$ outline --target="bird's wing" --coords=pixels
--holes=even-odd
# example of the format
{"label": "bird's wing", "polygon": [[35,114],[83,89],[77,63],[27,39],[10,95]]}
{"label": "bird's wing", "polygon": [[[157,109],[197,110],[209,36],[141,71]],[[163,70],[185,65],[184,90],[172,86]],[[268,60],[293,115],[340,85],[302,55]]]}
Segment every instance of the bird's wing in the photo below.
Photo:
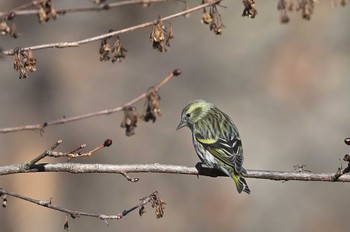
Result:
{"label": "bird's wing", "polygon": [[218,139],[210,138],[204,138],[200,133],[196,133],[196,138],[198,142],[204,146],[204,148],[208,150],[214,157],[222,162],[227,165],[233,167],[237,173],[242,173],[243,154],[242,145],[240,138],[236,136],[232,136],[228,139],[222,138],[216,138]]}

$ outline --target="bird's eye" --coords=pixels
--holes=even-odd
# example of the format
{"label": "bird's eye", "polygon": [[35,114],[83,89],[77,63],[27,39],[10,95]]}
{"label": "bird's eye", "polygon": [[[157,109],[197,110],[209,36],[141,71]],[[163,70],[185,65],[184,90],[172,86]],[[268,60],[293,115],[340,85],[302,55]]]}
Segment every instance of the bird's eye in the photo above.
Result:
{"label": "bird's eye", "polygon": [[192,115],[189,113],[187,113],[186,116],[188,118]]}

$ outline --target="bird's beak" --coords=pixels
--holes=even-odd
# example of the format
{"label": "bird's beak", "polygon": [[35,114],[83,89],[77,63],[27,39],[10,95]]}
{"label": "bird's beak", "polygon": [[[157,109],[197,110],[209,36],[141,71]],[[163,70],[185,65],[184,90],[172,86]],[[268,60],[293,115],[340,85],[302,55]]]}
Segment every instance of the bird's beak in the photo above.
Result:
{"label": "bird's beak", "polygon": [[186,126],[187,126],[187,125],[186,121],[183,120],[182,119],[177,127],[177,131],[178,130]]}

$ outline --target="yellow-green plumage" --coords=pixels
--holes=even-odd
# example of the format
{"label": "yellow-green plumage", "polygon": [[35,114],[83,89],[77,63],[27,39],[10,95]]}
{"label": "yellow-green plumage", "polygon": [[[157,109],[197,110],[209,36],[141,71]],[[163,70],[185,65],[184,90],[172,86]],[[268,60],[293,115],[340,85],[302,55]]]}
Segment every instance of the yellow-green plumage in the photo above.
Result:
{"label": "yellow-green plumage", "polygon": [[235,183],[239,194],[243,191],[249,194],[250,190],[246,182],[241,173],[246,171],[242,168],[243,160],[243,150],[242,145],[237,128],[229,116],[220,110],[214,105],[203,100],[197,100],[189,103],[183,110],[181,116],[181,121],[177,129],[187,126],[192,130],[192,138],[195,150],[201,161],[209,167],[218,169],[231,176]]}

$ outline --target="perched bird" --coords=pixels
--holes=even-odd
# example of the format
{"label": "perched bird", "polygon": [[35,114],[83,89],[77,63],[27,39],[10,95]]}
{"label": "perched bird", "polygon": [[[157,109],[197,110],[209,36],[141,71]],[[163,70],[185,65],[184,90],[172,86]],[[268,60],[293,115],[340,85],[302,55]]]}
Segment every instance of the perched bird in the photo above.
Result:
{"label": "perched bird", "polygon": [[236,184],[237,190],[240,194],[243,191],[249,194],[250,190],[244,178],[241,174],[247,171],[242,167],[243,161],[243,152],[242,143],[237,129],[235,125],[228,115],[223,112],[214,105],[203,100],[196,100],[189,103],[182,111],[181,116],[181,120],[177,128],[177,130],[186,126],[189,127],[192,132],[192,136],[194,148],[202,163],[206,164],[208,167],[218,169],[222,171],[232,178]]}

